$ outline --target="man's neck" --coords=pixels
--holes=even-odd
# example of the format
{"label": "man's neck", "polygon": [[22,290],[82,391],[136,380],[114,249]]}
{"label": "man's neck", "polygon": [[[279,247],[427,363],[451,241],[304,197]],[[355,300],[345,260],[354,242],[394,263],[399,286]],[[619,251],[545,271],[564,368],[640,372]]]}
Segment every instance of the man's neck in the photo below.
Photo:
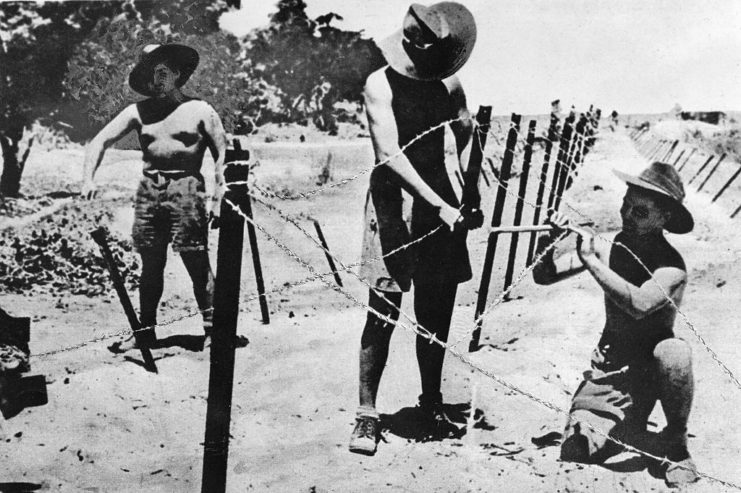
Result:
{"label": "man's neck", "polygon": [[174,88],[172,91],[165,93],[161,96],[157,97],[156,99],[164,103],[178,104],[183,102],[187,99],[185,95],[181,92],[179,88]]}

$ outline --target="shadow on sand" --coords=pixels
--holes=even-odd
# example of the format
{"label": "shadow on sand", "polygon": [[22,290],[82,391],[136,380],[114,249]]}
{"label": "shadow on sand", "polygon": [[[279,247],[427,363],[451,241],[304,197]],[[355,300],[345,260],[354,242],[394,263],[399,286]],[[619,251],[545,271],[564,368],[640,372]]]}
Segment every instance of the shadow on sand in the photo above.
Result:
{"label": "shadow on sand", "polygon": [[4,482],[0,484],[0,493],[23,493],[32,492],[40,490],[43,486],[39,484],[24,482]]}
{"label": "shadow on sand", "polygon": [[[381,414],[381,426],[383,430],[402,438],[419,442],[436,441],[447,439],[459,439],[465,436],[470,415],[470,403],[460,403],[456,404],[443,404],[443,411],[452,425],[443,430],[432,429],[429,419],[424,416],[418,407],[405,407],[392,414]],[[474,411],[474,428],[486,429],[490,430],[495,428],[486,422],[484,414],[479,408]]]}

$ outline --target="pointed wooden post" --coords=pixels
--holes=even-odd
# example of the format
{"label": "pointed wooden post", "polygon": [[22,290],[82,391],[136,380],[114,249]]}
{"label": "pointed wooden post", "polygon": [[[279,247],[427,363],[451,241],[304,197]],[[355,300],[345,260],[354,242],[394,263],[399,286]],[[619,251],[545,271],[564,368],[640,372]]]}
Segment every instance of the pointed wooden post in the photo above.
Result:
{"label": "pointed wooden post", "polygon": [[[202,493],[225,493],[226,487],[235,356],[236,331],[238,319],[244,231],[244,218],[228,204],[227,199],[242,209],[250,202],[246,185],[240,184],[231,186],[226,193],[221,204],[214,299],[214,327],[212,335],[209,382],[203,462]],[[225,168],[225,178],[227,182],[247,182],[249,167],[232,164]]]}
{"label": "pointed wooden post", "polygon": [[739,167],[736,171],[732,176],[716,194],[712,199],[711,202],[714,202],[725,192],[741,173],[741,166],[739,166]]}
{"label": "pointed wooden post", "polygon": [[[556,129],[552,121],[549,127],[547,140],[545,144],[544,155],[540,176],[533,218],[533,226],[539,223],[545,188],[548,175],[549,164],[551,156],[554,141],[556,141]],[[531,266],[534,253],[537,233],[533,232],[530,237],[527,258],[527,266]]]}
{"label": "pointed wooden post", "polygon": [[108,244],[108,230],[104,227],[99,227],[90,233],[93,239],[98,245],[116,291],[132,331],[134,338],[141,353],[144,362],[144,366],[146,370],[158,374],[158,370],[149,346],[155,339],[153,327],[147,330],[142,330],[141,324],[129,297],[124,284],[124,280],[119,271],[115,260]]}
{"label": "pointed wooden post", "polygon": [[[521,222],[529,175],[533,150],[533,145],[535,136],[536,120],[531,120],[529,124],[524,153],[522,170],[520,175],[518,195],[515,210],[513,225],[520,226]],[[509,289],[512,283],[519,239],[519,234],[514,234],[511,239],[508,261],[505,274],[504,289],[505,291]]]}
{"label": "pointed wooden post", "polygon": [[[499,178],[500,184],[498,188],[491,223],[492,227],[500,226],[507,192],[508,183],[511,173],[511,168],[520,127],[521,115],[511,114],[511,125],[508,135]],[[498,238],[498,234],[489,234],[480,283],[475,314],[476,325],[469,346],[469,352],[476,351],[479,347],[479,343],[481,331],[481,322],[480,317],[485,309],[487,300],[489,287]]]}
{"label": "pointed wooden post", "polygon": [[726,157],[726,156],[725,152],[719,159],[713,167],[707,176],[699,186],[696,192],[700,192],[716,171],[720,165]]}
{"label": "pointed wooden post", "polygon": [[705,169],[715,157],[714,155],[711,155],[706,161],[698,170],[695,174],[687,183],[687,185],[690,185]]}

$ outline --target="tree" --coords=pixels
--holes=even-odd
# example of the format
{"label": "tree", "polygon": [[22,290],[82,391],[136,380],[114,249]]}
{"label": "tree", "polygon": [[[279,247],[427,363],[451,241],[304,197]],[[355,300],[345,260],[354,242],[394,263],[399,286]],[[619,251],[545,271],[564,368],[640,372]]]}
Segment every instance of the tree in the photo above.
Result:
{"label": "tree", "polygon": [[63,92],[62,81],[66,68],[66,64],[76,44],[94,26],[98,19],[124,13],[124,1],[112,2],[74,2],[30,3],[24,2],[2,3],[0,8],[0,144],[3,154],[3,172],[0,178],[0,196],[11,197],[18,196],[23,168],[33,140],[27,136],[24,141],[24,132],[36,118],[53,115]]}
{"label": "tree", "polygon": [[[73,136],[82,139],[88,137],[95,126],[89,124],[89,118],[75,119],[80,113],[75,99],[68,97],[68,86],[64,84],[70,59],[79,52],[78,45],[98,34],[101,26],[123,24],[138,26],[156,24],[165,32],[177,32],[184,36],[192,36],[218,31],[218,18],[228,8],[225,0],[198,1],[194,0],[170,0],[154,2],[150,0],[108,0],[103,2],[77,1],[33,3],[29,2],[0,2],[0,147],[3,152],[3,172],[0,178],[0,196],[13,197],[18,195],[23,168],[33,139],[25,130],[39,117],[70,118],[74,121]],[[89,54],[96,63],[91,67],[101,72],[88,74],[93,82],[86,87],[95,94],[94,86],[105,87],[108,80],[115,80],[126,67],[115,66],[119,58],[134,57],[139,51],[131,51],[106,60],[104,56]],[[116,102],[120,102],[120,86],[110,94]]]}
{"label": "tree", "polygon": [[254,72],[269,84],[278,88],[284,119],[305,124],[311,119],[321,130],[333,131],[335,115],[334,104],[343,100],[357,103],[361,101],[363,84],[369,74],[384,64],[383,56],[373,41],[364,39],[361,32],[341,30],[331,26],[331,21],[343,18],[335,13],[329,13],[312,20],[305,14],[306,4],[303,0],[279,0],[277,12],[272,16],[269,27],[254,31],[246,38],[247,59]]}
{"label": "tree", "polygon": [[156,18],[145,24],[137,19],[115,19],[100,23],[91,35],[77,47],[70,61],[64,84],[68,91],[72,107],[77,113],[76,117],[70,113],[69,118],[76,120],[76,126],[87,129],[85,133],[91,135],[109,121],[126,106],[143,98],[128,87],[128,75],[146,44],[178,42],[193,47],[201,54],[199,66],[184,88],[186,94],[200,98],[210,103],[221,117],[228,132],[239,133],[245,128],[272,120],[277,109],[277,102],[264,82],[245,71],[241,47],[236,37],[218,30],[207,33],[192,31],[189,35],[171,31],[170,25],[164,25]]}

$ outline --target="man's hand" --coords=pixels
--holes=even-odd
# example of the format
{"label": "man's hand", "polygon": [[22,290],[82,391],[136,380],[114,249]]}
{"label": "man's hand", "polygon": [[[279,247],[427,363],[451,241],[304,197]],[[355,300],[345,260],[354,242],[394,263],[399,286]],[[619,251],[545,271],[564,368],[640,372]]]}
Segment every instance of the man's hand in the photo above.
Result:
{"label": "man's hand", "polygon": [[98,192],[97,185],[91,180],[87,180],[83,182],[81,190],[81,195],[83,199],[87,200],[91,200],[97,198]]}
{"label": "man's hand", "polygon": [[459,220],[462,216],[459,210],[447,204],[445,204],[439,208],[439,217],[445,226],[450,232],[454,231]]}
{"label": "man's hand", "polygon": [[587,228],[577,230],[578,233],[577,242],[577,252],[580,259],[587,267],[590,262],[599,261],[599,256],[597,251],[595,248],[595,242],[594,233]]}
{"label": "man's hand", "polygon": [[547,223],[551,225],[552,229],[550,233],[551,238],[554,239],[559,237],[565,232],[571,232],[570,225],[570,220],[568,216],[559,212],[555,211],[548,217]]}
{"label": "man's hand", "polygon": [[217,188],[211,200],[211,204],[208,221],[210,224],[211,229],[215,229],[219,228],[220,222],[220,213],[221,205],[224,195],[224,190],[219,189]]}
{"label": "man's hand", "polygon": [[456,224],[456,229],[469,230],[479,229],[483,224],[484,220],[483,212],[477,208],[464,207],[460,211],[460,216]]}

